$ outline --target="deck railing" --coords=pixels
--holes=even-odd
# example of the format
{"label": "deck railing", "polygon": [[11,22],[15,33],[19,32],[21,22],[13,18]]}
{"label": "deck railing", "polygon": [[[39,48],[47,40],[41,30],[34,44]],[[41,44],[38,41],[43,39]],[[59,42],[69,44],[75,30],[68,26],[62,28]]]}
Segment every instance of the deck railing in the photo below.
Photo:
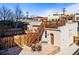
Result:
{"label": "deck railing", "polygon": [[0,29],[0,37],[2,37],[13,36],[23,34],[25,33],[25,31],[20,29]]}
{"label": "deck railing", "polygon": [[73,42],[77,44],[78,46],[79,44],[79,36],[77,37],[74,36],[74,38]]}
{"label": "deck railing", "polygon": [[6,49],[16,46],[16,43],[14,41],[14,37],[3,37],[5,38],[0,38],[0,50]]}
{"label": "deck railing", "polygon": [[25,34],[12,36],[5,37],[1,37],[0,40],[0,47],[1,49],[5,49],[10,48],[17,45],[22,48],[24,45],[31,46],[33,44],[40,42],[42,35],[44,31],[44,27],[42,23],[40,27],[38,27],[38,28],[35,32],[31,31],[28,31],[26,29],[25,33],[27,31],[27,33]]}
{"label": "deck railing", "polygon": [[37,28],[36,32],[27,32],[27,35],[25,36],[26,38],[25,37],[25,42],[28,46],[32,46],[30,45],[40,42],[42,35],[44,31],[44,25],[42,23],[41,26]]}

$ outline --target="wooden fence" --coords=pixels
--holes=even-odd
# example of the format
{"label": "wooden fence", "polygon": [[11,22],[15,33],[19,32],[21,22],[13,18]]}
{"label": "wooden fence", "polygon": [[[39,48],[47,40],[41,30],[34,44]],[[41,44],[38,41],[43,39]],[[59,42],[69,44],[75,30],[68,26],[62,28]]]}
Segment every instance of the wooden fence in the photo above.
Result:
{"label": "wooden fence", "polygon": [[0,38],[0,50],[3,49],[11,48],[12,47],[16,46],[16,42],[15,44],[14,39],[13,37],[3,37],[5,38]]}
{"label": "wooden fence", "polygon": [[20,47],[23,47],[24,45],[31,46],[33,44],[40,42],[44,29],[44,27],[42,23],[40,27],[37,27],[39,28],[35,31],[37,32],[28,32],[25,34],[13,36],[0,38],[0,49],[5,49],[10,48],[17,45]]}
{"label": "wooden fence", "polygon": [[25,31],[20,29],[1,29],[0,32],[0,37],[12,36],[22,34],[26,33],[25,32]]}

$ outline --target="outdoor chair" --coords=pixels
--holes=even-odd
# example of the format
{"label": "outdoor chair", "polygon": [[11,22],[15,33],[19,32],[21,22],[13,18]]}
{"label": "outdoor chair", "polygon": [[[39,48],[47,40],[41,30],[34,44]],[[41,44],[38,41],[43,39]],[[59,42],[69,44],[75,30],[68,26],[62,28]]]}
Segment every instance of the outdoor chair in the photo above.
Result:
{"label": "outdoor chair", "polygon": [[33,53],[36,49],[35,44],[32,44],[31,49],[31,50]]}

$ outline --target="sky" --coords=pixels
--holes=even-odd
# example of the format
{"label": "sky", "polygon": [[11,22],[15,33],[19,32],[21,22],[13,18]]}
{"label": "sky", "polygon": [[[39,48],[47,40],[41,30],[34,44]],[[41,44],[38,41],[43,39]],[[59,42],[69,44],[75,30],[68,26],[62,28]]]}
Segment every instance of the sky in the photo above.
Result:
{"label": "sky", "polygon": [[0,3],[0,7],[4,5],[5,6],[10,9],[14,10],[17,5],[19,5],[19,6],[23,12],[24,14],[25,15],[28,10],[29,14],[29,15],[42,16],[46,16],[50,13],[57,13],[55,12],[59,13],[62,13],[62,9],[65,8],[66,8],[67,12],[67,13],[71,13],[78,12],[79,6],[79,4],[71,3]]}

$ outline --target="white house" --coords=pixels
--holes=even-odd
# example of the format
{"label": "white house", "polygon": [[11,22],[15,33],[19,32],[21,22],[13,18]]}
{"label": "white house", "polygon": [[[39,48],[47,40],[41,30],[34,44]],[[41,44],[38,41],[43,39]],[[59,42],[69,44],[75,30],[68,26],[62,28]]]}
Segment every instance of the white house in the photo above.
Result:
{"label": "white house", "polygon": [[[49,44],[56,45],[54,46],[59,46],[60,48],[60,53],[58,54],[72,54],[76,51],[78,47],[74,44],[73,43],[73,37],[76,36],[77,36],[77,29],[78,25],[77,22],[71,22],[67,23],[65,25],[61,26],[60,26],[57,28],[46,28],[43,34],[42,38],[42,42],[44,42],[44,41],[48,43]],[[51,35],[52,33],[52,37]],[[53,40],[53,44],[52,42]]]}
{"label": "white house", "polygon": [[78,20],[79,20],[79,14],[75,14],[75,19]]}
{"label": "white house", "polygon": [[54,21],[58,19],[63,15],[61,14],[56,14],[50,13],[48,16],[48,21]]}
{"label": "white house", "polygon": [[29,30],[34,30],[38,28],[42,22],[41,22],[35,21],[37,22],[30,22],[28,26]]}

